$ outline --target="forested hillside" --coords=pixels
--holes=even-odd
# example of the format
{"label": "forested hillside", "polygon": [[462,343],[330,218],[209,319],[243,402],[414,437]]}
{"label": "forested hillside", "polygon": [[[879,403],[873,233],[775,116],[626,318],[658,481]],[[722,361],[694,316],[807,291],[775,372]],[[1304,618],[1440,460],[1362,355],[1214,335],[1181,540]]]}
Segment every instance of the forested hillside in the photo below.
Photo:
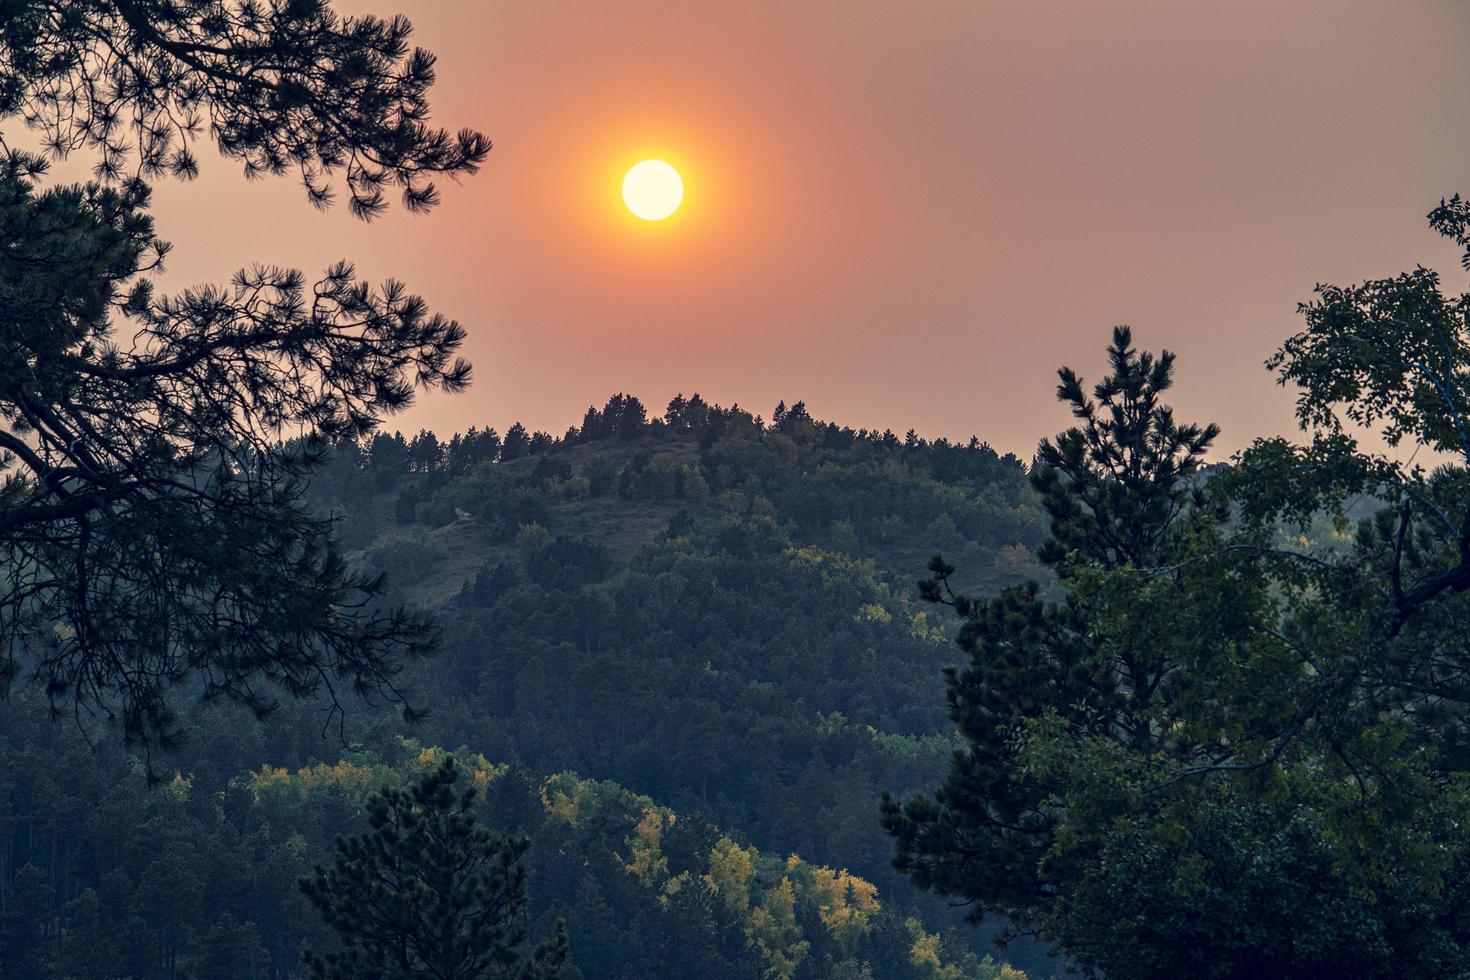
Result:
{"label": "forested hillside", "polygon": [[[618,395],[561,437],[480,428],[450,437],[385,435],[340,445],[311,473],[310,504],[334,516],[349,562],[386,575],[387,601],[426,606],[442,627],[441,653],[412,667],[403,689],[425,718],[408,725],[388,705],[364,706],[343,693],[341,717],[301,704],[258,721],[237,710],[203,706],[188,716],[183,747],[152,762],[173,777],[161,790],[148,790],[140,764],[120,751],[95,756],[67,731],[41,724],[39,709],[6,713],[2,857],[17,872],[8,903],[10,953],[38,964],[66,964],[101,944],[139,977],[296,976],[301,948],[332,945],[294,885],[327,852],[334,834],[360,830],[367,790],[405,780],[452,746],[486,796],[477,808],[486,824],[530,834],[530,897],[537,924],[566,919],[574,968],[587,977],[990,977],[985,936],[961,925],[957,914],[893,874],[877,811],[881,792],[914,793],[938,780],[955,745],[944,710],[942,669],[956,659],[944,621],[916,600],[913,584],[933,550],[961,556],[972,589],[983,590],[1041,574],[1031,555],[1043,524],[1021,462],[977,442],[961,445],[845,429],[811,419],[802,405],[778,407],[771,421],[681,397],[653,421],[637,398]],[[1046,961],[1020,947],[1018,963],[1047,973]]]}
{"label": "forested hillside", "polygon": [[[1319,980],[1470,978],[1470,298],[1436,269],[1470,266],[1470,201],[1447,187],[1469,150],[1445,141],[1461,23],[1405,4],[1274,17],[1223,3],[1214,22],[1166,23],[1160,3],[1016,21],[1025,4],[913,5],[833,17],[811,5],[411,3],[452,61],[440,106],[435,52],[417,45],[410,17],[317,0],[3,0],[0,24],[0,972],[2,980]],[[746,387],[757,370],[873,417],[964,418],[1032,456],[820,421],[800,401],[763,415],[679,394],[662,409],[620,392],[555,433],[480,414],[508,397],[530,418],[578,411],[587,387],[693,372],[710,388]],[[1401,275],[1316,286],[1278,347],[1283,282],[1405,254],[1398,212],[1415,199],[1440,241]],[[1063,432],[1027,380],[1122,308],[1152,325],[1144,347],[1115,325],[1101,377],[1056,369]],[[392,432],[476,382],[476,366],[517,382],[458,409],[463,432]],[[297,205],[219,182],[219,167],[297,181]],[[491,188],[443,193],[491,161],[484,121],[514,150],[496,156]],[[1054,227],[1093,262],[1059,283]],[[1175,414],[1175,347],[1199,370]],[[1295,409],[1262,397],[1259,356]],[[376,230],[306,217],[335,204]],[[1212,235],[1201,248],[1176,233],[1184,212]]]}
{"label": "forested hillside", "polygon": [[799,404],[767,428],[747,413],[676,400],[662,420],[649,424],[639,401],[618,396],[557,442],[510,427],[492,462],[484,461],[498,441],[493,430],[443,442],[427,432],[408,442],[382,435],[360,453],[343,453],[312,485],[321,505],[341,515],[341,536],[408,597],[443,608],[444,652],[416,678],[436,739],[550,771],[568,768],[620,782],[679,809],[695,809],[776,849],[843,864],[875,880],[888,881],[886,846],[872,815],[882,789],[924,785],[950,755],[941,671],[955,656],[935,609],[919,604],[913,582],[934,550],[957,555],[979,590],[1037,574],[1028,550],[1041,539],[1041,523],[1020,463],[979,444],[959,446],[852,431],[814,422]]}

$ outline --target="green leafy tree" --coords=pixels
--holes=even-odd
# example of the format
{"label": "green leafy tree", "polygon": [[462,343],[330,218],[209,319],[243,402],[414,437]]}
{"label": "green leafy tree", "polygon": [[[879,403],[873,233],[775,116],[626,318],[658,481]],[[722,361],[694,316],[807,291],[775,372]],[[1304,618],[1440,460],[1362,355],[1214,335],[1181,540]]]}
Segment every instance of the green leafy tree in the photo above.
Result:
{"label": "green leafy tree", "polygon": [[[933,797],[883,801],[883,821],[897,843],[896,866],[922,887],[969,899],[974,920],[994,913],[1057,944],[1090,973],[1111,977],[1394,977],[1407,972],[1460,977],[1470,972],[1470,927],[1461,916],[1470,854],[1458,817],[1468,802],[1463,764],[1462,614],[1455,582],[1460,539],[1443,528],[1464,463],[1424,476],[1357,449],[1343,423],[1378,424],[1389,443],[1405,437],[1438,450],[1453,446],[1455,402],[1430,380],[1416,388],[1416,362],[1430,364],[1434,377],[1456,377],[1456,347],[1435,340],[1454,323],[1423,274],[1347,290],[1324,287],[1321,301],[1305,308],[1308,326],[1272,363],[1301,390],[1300,413],[1312,443],[1260,440],[1229,471],[1204,482],[1200,467],[1214,427],[1180,427],[1156,396],[1168,387],[1170,359],[1135,354],[1124,331],[1115,334],[1111,374],[1088,401],[1068,370],[1059,391],[1081,423],[1041,449],[1034,478],[1054,526],[1040,556],[1056,571],[1064,602],[1046,603],[1034,583],[980,601],[951,590],[953,567],[936,556],[923,594],[957,608],[968,664],[949,673],[949,706],[965,743]],[[1369,494],[1381,508],[1349,537],[1345,508],[1354,494]]]}
{"label": "green leafy tree", "polygon": [[157,297],[150,277],[169,249],[153,228],[148,180],[195,175],[194,145],[206,130],[220,153],[254,174],[296,173],[317,206],[333,201],[332,177],[342,177],[353,213],[365,218],[381,213],[394,186],[410,211],[436,202],[433,176],[473,173],[490,148],[478,132],[450,133],[427,124],[433,56],[410,46],[407,20],[340,16],[321,0],[101,0],[95,3],[19,0],[0,16],[0,120],[24,119],[52,154],[93,153],[97,179],[80,185],[42,187],[48,160],[0,141],[0,337],[0,633],[10,658],[0,679],[33,676],[58,709],[115,718],[125,739],[150,747],[171,742],[177,723],[168,692],[187,680],[198,693],[269,711],[278,695],[305,696],[349,690],[395,697],[400,663],[427,651],[434,632],[421,616],[376,608],[376,580],[351,574],[332,546],[328,525],[304,508],[297,479],[326,441],[360,437],[410,402],[417,387],[463,388],[471,369],[457,354],[465,332],[394,281],[374,289],[341,262],[313,282],[297,271],[262,266],[239,272],[229,284]]}
{"label": "green leafy tree", "polygon": [[476,790],[456,791],[458,774],[452,757],[447,757],[411,789],[386,789],[368,797],[370,833],[338,840],[334,866],[317,868],[314,877],[301,879],[302,889],[343,942],[344,951],[306,957],[312,976],[321,980],[419,980],[477,980],[500,977],[527,980],[557,977],[566,956],[567,942],[559,924],[555,935],[525,955],[526,874],[518,863],[527,846],[525,840],[492,833],[477,825],[472,805]]}

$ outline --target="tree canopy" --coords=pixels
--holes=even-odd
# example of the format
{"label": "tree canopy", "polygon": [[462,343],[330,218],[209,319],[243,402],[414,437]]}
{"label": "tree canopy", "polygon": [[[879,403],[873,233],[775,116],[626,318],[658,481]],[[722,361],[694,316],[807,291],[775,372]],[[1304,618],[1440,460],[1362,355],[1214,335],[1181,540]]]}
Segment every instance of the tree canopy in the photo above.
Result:
{"label": "tree canopy", "polygon": [[307,956],[315,980],[492,980],[555,980],[566,957],[566,937],[562,930],[525,955],[526,874],[518,864],[528,844],[524,839],[493,833],[478,825],[472,806],[477,790],[456,788],[459,775],[453,756],[447,756],[410,789],[385,788],[368,796],[369,833],[338,839],[335,862],[300,880],[303,891],[343,941],[344,951]]}
{"label": "tree canopy", "polygon": [[[344,178],[352,212],[368,219],[387,207],[385,189],[396,187],[410,211],[436,202],[433,176],[474,173],[490,146],[472,130],[451,134],[427,123],[433,57],[409,45],[410,26],[404,18],[343,17],[315,0],[116,0],[86,4],[36,1],[8,4],[0,23],[0,119],[20,120],[41,137],[46,153],[30,153],[0,132],[0,233],[8,258],[0,272],[0,583],[0,628],[9,658],[3,679],[33,678],[46,688],[56,710],[117,720],[124,738],[147,746],[170,743],[173,732],[172,688],[270,710],[278,697],[352,692],[397,697],[401,664],[431,648],[434,629],[418,614],[380,607],[375,579],[350,572],[332,545],[329,524],[303,506],[298,478],[327,442],[365,434],[424,387],[461,390],[471,370],[457,354],[465,332],[396,281],[372,287],[342,261],[312,281],[297,270],[257,267],[241,271],[227,284],[156,296],[151,277],[169,251],[149,215],[150,179],[196,174],[195,144],[206,138],[250,175],[295,172],[318,206],[333,201],[332,177]],[[96,179],[80,185],[45,186],[46,156],[91,153]]]}
{"label": "tree canopy", "polygon": [[[1470,924],[1462,914],[1470,852],[1459,821],[1467,800],[1465,590],[1470,581],[1465,484],[1470,450],[1460,418],[1466,392],[1466,298],[1444,297],[1435,274],[1424,271],[1350,287],[1323,286],[1302,311],[1307,325],[1269,362],[1284,384],[1295,386],[1305,442],[1261,438],[1226,467],[1202,468],[1213,426],[1178,426],[1156,397],[1169,386],[1172,358],[1134,353],[1127,331],[1115,332],[1110,373],[1087,400],[1073,372],[1062,369],[1059,393],[1081,422],[1041,449],[1033,478],[1053,525],[1039,556],[1056,571],[1063,601],[1049,603],[1035,583],[976,600],[950,587],[954,566],[936,556],[923,595],[955,606],[968,663],[948,672],[948,704],[964,742],[937,792],[883,805],[883,822],[898,846],[894,865],[920,886],[969,900],[972,918],[1003,915],[1014,931],[1041,934],[1098,976],[1144,978],[1182,976],[1378,977],[1470,974]],[[1408,443],[1440,461],[1432,471],[1372,447]]]}

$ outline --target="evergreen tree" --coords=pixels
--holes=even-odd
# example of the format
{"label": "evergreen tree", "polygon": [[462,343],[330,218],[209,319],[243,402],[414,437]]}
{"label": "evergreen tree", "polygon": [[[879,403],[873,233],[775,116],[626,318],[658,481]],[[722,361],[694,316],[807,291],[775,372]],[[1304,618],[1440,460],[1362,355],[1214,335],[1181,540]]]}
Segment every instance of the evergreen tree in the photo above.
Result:
{"label": "evergreen tree", "polygon": [[318,980],[487,980],[491,978],[550,980],[558,975],[568,949],[562,927],[527,956],[525,926],[526,880],[519,861],[527,846],[525,840],[494,834],[477,825],[472,806],[476,790],[456,791],[458,775],[453,758],[448,756],[411,789],[386,789],[368,797],[370,833],[338,840],[335,864],[301,880],[301,888],[341,939],[345,950],[324,955],[306,954],[311,975]]}
{"label": "evergreen tree", "polygon": [[664,416],[665,424],[675,431],[684,431],[687,426],[685,415],[686,409],[688,404],[682,393],[678,393],[668,403]]}
{"label": "evergreen tree", "polygon": [[[990,599],[972,599],[949,589],[954,567],[936,555],[920,594],[929,601],[952,604],[963,620],[958,643],[970,655],[967,668],[946,670],[950,711],[968,745],[955,757],[948,780],[933,800],[920,796],[901,807],[885,798],[883,822],[899,843],[895,865],[921,887],[977,898],[983,910],[998,911],[1025,924],[1039,915],[1051,888],[1042,867],[1054,843],[1057,822],[1049,806],[1053,791],[1022,763],[1016,745],[1017,730],[1051,712],[1060,712],[1076,737],[1116,738],[1148,752],[1157,732],[1151,706],[1163,679],[1177,665],[1169,658],[1138,649],[1113,653],[1081,603],[1047,604],[1034,581],[1015,586]],[[1118,327],[1108,352],[1113,372],[1094,387],[1095,402],[1087,397],[1078,376],[1062,367],[1057,395],[1082,423],[1041,445],[1031,479],[1051,520],[1051,537],[1038,552],[1064,581],[1088,568],[1112,568],[1132,560],[1151,567],[1167,559],[1172,522],[1198,497],[1187,484],[1217,431],[1214,426],[1178,426],[1160,397],[1172,384],[1173,356],[1136,352],[1127,327]]]}
{"label": "evergreen tree", "polygon": [[417,472],[428,473],[441,469],[445,451],[434,433],[422,429],[409,445],[409,457],[412,468]]}
{"label": "evergreen tree", "polygon": [[630,395],[624,399],[621,409],[621,414],[617,421],[618,433],[622,439],[631,439],[640,434],[647,425],[647,410],[638,398]]}
{"label": "evergreen tree", "polygon": [[[936,555],[923,596],[956,607],[967,664],[948,672],[950,714],[965,742],[934,795],[883,803],[883,824],[897,841],[896,867],[921,887],[969,899],[975,921],[993,912],[1056,943],[1092,975],[1143,980],[1171,977],[1377,978],[1470,975],[1470,929],[1464,920],[1470,848],[1461,826],[1467,793],[1464,595],[1469,537],[1460,525],[1470,441],[1462,441],[1454,418],[1466,390],[1464,321],[1422,273],[1345,290],[1323,286],[1321,302],[1305,307],[1308,325],[1272,363],[1301,388],[1299,416],[1316,433],[1308,447],[1261,439],[1230,469],[1204,482],[1201,463],[1215,428],[1178,425],[1158,396],[1169,387],[1172,358],[1139,355],[1120,330],[1110,351],[1114,371],[1085,398],[1078,378],[1064,368],[1059,392],[1081,423],[1039,450],[1034,478],[1053,523],[1040,555],[1056,572],[1064,602],[1046,603],[1036,582],[979,601],[951,590],[954,567]],[[1358,449],[1343,433],[1343,420],[1380,426],[1380,435],[1463,455],[1431,477]],[[1345,502],[1361,492],[1387,504],[1349,536]]]}
{"label": "evergreen tree", "polygon": [[507,462],[522,458],[528,455],[530,439],[525,428],[520,422],[516,422],[507,431],[499,450],[499,461]]}
{"label": "evergreen tree", "polygon": [[[394,281],[374,289],[343,262],[311,282],[299,271],[256,266],[229,282],[159,298],[150,277],[170,247],[154,230],[148,180],[195,175],[194,139],[207,128],[220,152],[254,174],[296,173],[317,206],[333,201],[333,175],[344,178],[351,210],[364,219],[382,212],[394,186],[413,212],[435,204],[434,175],[473,173],[490,147],[472,130],[453,134],[426,124],[434,58],[408,44],[411,28],[404,18],[342,17],[320,0],[219,3],[212,0],[18,0],[0,14],[0,120],[24,119],[54,156],[90,151],[98,179],[79,185],[42,188],[47,161],[0,137],[0,337],[0,637],[8,656],[0,681],[33,676],[61,712],[116,718],[125,739],[150,746],[171,741],[177,720],[167,692],[181,685],[268,712],[279,693],[300,697],[346,689],[397,696],[394,680],[404,660],[428,651],[434,630],[419,616],[375,607],[376,582],[350,573],[332,545],[328,524],[302,507],[297,479],[325,442],[362,437],[426,386],[458,391],[469,381],[469,365],[456,356],[465,332]],[[278,445],[285,433],[306,435],[291,452]]]}
{"label": "evergreen tree", "polygon": [[589,405],[584,415],[579,432],[580,441],[590,441],[601,437],[602,416],[595,407]]}
{"label": "evergreen tree", "polygon": [[42,976],[46,950],[46,940],[54,914],[55,891],[47,881],[45,873],[30,863],[16,871],[13,883],[8,883],[6,907],[0,913],[0,961],[9,976]]}

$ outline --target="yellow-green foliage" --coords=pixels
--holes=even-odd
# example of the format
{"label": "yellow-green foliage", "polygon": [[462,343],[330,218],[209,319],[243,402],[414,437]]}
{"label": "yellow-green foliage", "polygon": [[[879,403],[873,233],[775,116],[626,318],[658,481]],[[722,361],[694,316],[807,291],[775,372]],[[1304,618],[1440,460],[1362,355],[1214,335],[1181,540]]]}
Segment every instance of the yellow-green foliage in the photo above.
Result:
{"label": "yellow-green foliage", "polygon": [[913,942],[910,954],[914,965],[929,968],[930,976],[938,980],[961,980],[961,973],[956,967],[945,965],[939,956],[940,938],[939,934],[927,933],[917,918],[908,918],[905,923]]}
{"label": "yellow-green foliage", "polygon": [[[932,980],[968,980],[959,967],[943,962],[941,955],[941,938],[938,934],[926,932],[918,919],[910,917],[904,921],[912,941],[910,955],[911,961],[915,966],[925,970]],[[1028,980],[1025,973],[1006,964],[996,964],[992,958],[987,956],[979,965],[977,980]]]}
{"label": "yellow-green foliage", "polygon": [[803,937],[795,916],[796,895],[791,879],[784,876],[776,887],[765,894],[762,904],[750,912],[746,933],[768,964],[765,975],[773,980],[792,980],[801,961],[811,946]]}
{"label": "yellow-green foliage", "polygon": [[[875,885],[846,871],[810,864],[794,854],[782,861],[727,837],[721,837],[710,851],[705,872],[699,876],[728,913],[744,923],[746,938],[766,962],[766,976],[774,980],[790,980],[811,945],[798,924],[797,911],[812,908],[833,941],[848,954],[853,952],[881,909]],[[573,825],[597,815],[602,807],[635,805],[642,814],[625,841],[626,851],[620,858],[626,871],[666,900],[690,881],[688,873],[670,877],[667,858],[661,852],[664,833],[678,821],[675,813],[614,784],[581,779],[565,773],[547,779],[540,798],[550,814]],[[927,937],[926,962],[934,962],[939,980],[961,976],[957,967],[941,962],[937,936]],[[1011,975],[1002,980],[1025,980]],[[775,882],[762,888],[760,881]]]}
{"label": "yellow-green foliage", "polygon": [[720,896],[726,908],[744,917],[749,910],[751,884],[755,876],[754,851],[743,849],[728,837],[724,837],[717,843],[710,856],[708,873],[703,878],[712,890]]}
{"label": "yellow-green foliage", "polygon": [[933,643],[940,643],[947,642],[948,638],[944,626],[931,618],[929,612],[925,610],[915,610],[910,618],[909,631],[914,638],[923,640]]}
{"label": "yellow-green foliage", "polygon": [[846,953],[851,953],[879,908],[876,886],[843,870],[835,871],[826,867],[806,864],[794,855],[788,859],[788,870],[799,883],[803,899],[816,905],[820,919]]}
{"label": "yellow-green foliage", "polygon": [[981,972],[978,980],[1027,980],[1027,974],[1007,964],[996,964],[988,955],[981,964]]}
{"label": "yellow-green foliage", "polygon": [[994,566],[1007,580],[1018,581],[1032,580],[1037,581],[1045,581],[1048,575],[1047,569],[1036,558],[1031,550],[1020,544],[1009,544],[1000,548],[994,558]]}
{"label": "yellow-green foliage", "polygon": [[675,822],[675,815],[671,812],[655,807],[649,807],[635,828],[634,836],[629,839],[631,857],[626,860],[624,865],[627,870],[638,877],[643,884],[651,886],[663,886],[668,875],[668,862],[660,850],[664,830]]}
{"label": "yellow-green foliage", "polygon": [[839,552],[826,550],[815,546],[794,546],[786,549],[785,554],[793,565],[815,568],[821,571],[825,577],[845,581],[848,576],[854,576],[877,593],[886,598],[891,591],[886,584],[879,581],[877,564],[870,559],[859,559]]}
{"label": "yellow-green foliage", "polygon": [[246,778],[246,783],[257,803],[264,806],[275,804],[297,805],[324,792],[333,785],[356,797],[361,797],[382,786],[401,782],[392,767],[376,762],[344,759],[333,765],[317,763],[299,768],[293,772],[283,768],[264,766]]}
{"label": "yellow-green foliage", "polygon": [[[612,782],[580,779],[573,773],[561,773],[544,779],[538,796],[549,818],[576,827],[605,821],[611,813],[630,816],[634,821],[617,857],[625,870],[665,902],[693,880],[703,880],[727,914],[743,925],[747,942],[761,955],[768,980],[791,980],[812,945],[798,923],[798,912],[813,911],[833,942],[851,956],[881,909],[875,885],[848,872],[811,864],[794,855],[782,860],[722,836],[711,849],[703,873],[671,875],[662,847],[666,834],[679,819],[675,813]],[[356,800],[385,785],[402,785],[437,765],[448,752],[403,738],[399,744],[405,761],[396,768],[367,753],[331,765],[313,764],[290,771],[266,766],[244,779],[259,806],[292,807],[336,788]],[[959,968],[942,960],[939,936],[925,933],[917,920],[909,919],[914,964],[927,966],[935,980],[960,980]],[[453,753],[461,769],[482,792],[508,768],[462,749]],[[1025,980],[1024,976],[1004,968],[985,980]],[[188,779],[179,776],[169,787],[173,793],[188,794]],[[840,730],[848,723],[835,712],[826,722]]]}
{"label": "yellow-green foliage", "polygon": [[[400,738],[397,743],[407,760],[403,771],[385,763],[372,754],[365,753],[345,758],[332,765],[317,763],[301,767],[293,772],[283,768],[264,766],[241,781],[249,789],[257,804],[264,806],[296,806],[335,787],[356,800],[387,785],[401,785],[409,779],[419,777],[439,764],[448,751],[437,747],[423,747],[416,740]],[[460,771],[482,795],[491,782],[505,772],[507,767],[489,762],[483,755],[462,749],[453,753]]]}
{"label": "yellow-green foliage", "polygon": [[[886,754],[898,759],[911,762],[926,754],[936,759],[947,759],[958,745],[957,739],[952,736],[936,734],[917,736],[883,732],[870,725],[864,725],[859,729]],[[817,712],[816,730],[822,735],[834,736],[856,729],[842,711],[834,711],[827,713]]]}
{"label": "yellow-green foliage", "polygon": [[187,776],[181,773],[176,773],[173,779],[164,785],[164,790],[176,800],[181,802],[187,800],[192,790],[193,776]]}
{"label": "yellow-green foliage", "polygon": [[549,814],[573,826],[579,826],[588,815],[596,812],[599,807],[629,801],[653,806],[653,802],[646,797],[635,796],[615,782],[606,781],[582,780],[572,773],[562,773],[547,778],[542,787],[540,797]]}
{"label": "yellow-green foliage", "polygon": [[854,558],[840,551],[833,551],[814,546],[790,547],[784,552],[794,566],[817,569],[826,580],[833,582],[850,577],[856,577],[873,598],[859,606],[854,616],[854,621],[886,628],[897,622],[910,637],[930,643],[949,643],[949,637],[942,624],[927,610],[920,608],[906,594],[895,597],[889,585],[879,579],[876,564],[870,559]]}

